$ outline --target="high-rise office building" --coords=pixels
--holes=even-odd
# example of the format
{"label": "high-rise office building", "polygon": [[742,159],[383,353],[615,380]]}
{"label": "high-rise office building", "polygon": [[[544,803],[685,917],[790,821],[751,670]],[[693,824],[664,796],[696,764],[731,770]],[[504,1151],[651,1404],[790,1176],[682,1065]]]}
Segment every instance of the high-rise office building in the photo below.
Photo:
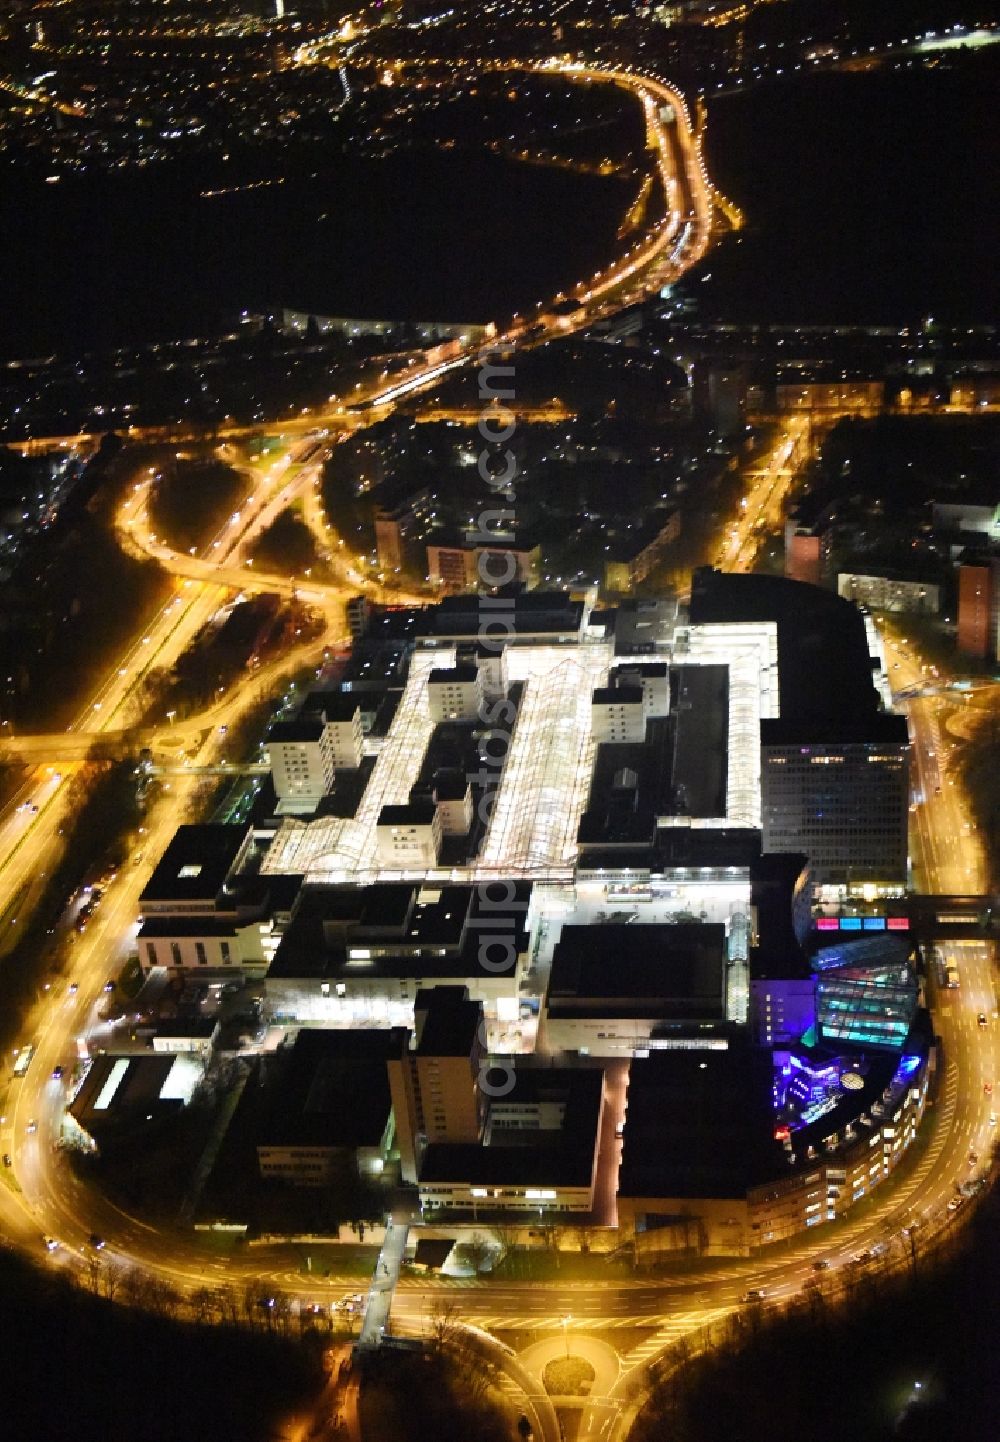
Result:
{"label": "high-rise office building", "polygon": [[431,1143],[478,1143],[483,1121],[482,1095],[479,1086],[479,1071],[484,1054],[482,1005],[470,999],[466,987],[444,986],[420,990],[415,998],[413,1044],[389,1062],[389,1077],[403,1180],[416,1182],[422,1150]]}

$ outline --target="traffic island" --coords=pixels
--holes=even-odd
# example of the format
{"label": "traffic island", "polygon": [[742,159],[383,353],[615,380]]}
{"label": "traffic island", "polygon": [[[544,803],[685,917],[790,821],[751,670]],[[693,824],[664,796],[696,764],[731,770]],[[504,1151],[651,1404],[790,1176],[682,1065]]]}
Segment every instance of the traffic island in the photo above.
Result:
{"label": "traffic island", "polygon": [[590,1394],[596,1375],[594,1367],[582,1357],[571,1355],[554,1359],[545,1366],[543,1381],[546,1390],[550,1396],[577,1396],[584,1397]]}

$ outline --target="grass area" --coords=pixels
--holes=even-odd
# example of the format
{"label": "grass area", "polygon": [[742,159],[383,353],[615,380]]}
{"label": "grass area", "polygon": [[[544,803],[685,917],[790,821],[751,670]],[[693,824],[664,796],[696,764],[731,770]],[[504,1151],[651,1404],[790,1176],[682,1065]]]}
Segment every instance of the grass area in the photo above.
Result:
{"label": "grass area", "polygon": [[334,1276],[356,1276],[360,1278],[370,1279],[377,1263],[380,1247],[371,1245],[337,1244],[322,1243],[315,1245],[301,1244],[298,1248],[298,1267],[300,1271],[317,1277]]}
{"label": "grass area", "polygon": [[315,580],[326,576],[326,569],[319,558],[312,533],[299,515],[291,508],[281,514],[262,534],[250,551],[255,568],[264,572],[283,576],[302,578],[309,572]]}
{"label": "grass area", "polygon": [[116,994],[119,999],[134,1000],[141,990],[144,983],[144,978],[138,956],[134,954],[129,956],[116,981]]}
{"label": "grass area", "polygon": [[359,1400],[361,1432],[365,1442],[471,1442],[514,1442],[517,1417],[509,1403],[495,1390],[479,1355],[432,1349],[428,1351],[379,1351],[364,1359]]}
{"label": "grass area", "polygon": [[553,1359],[545,1367],[542,1379],[546,1390],[550,1395],[569,1396],[588,1396],[596,1375],[593,1366],[581,1357],[571,1355]]}
{"label": "grass area", "polygon": [[[173,592],[173,581],[157,563],[125,555],[114,532],[113,518],[118,496],[135,465],[135,455],[128,452],[110,465],[92,502],[72,522],[49,533],[44,550],[28,552],[12,578],[0,588],[0,600],[11,631],[17,634],[17,685],[4,700],[4,714],[17,728],[48,731],[64,727],[78,715],[97,682],[118,663],[123,650]],[[126,711],[119,713],[122,725],[135,723],[138,716]]]}
{"label": "grass area", "polygon": [[[648,1326],[597,1329],[587,1328],[585,1334],[588,1339],[606,1344],[622,1356],[626,1355],[655,1334],[658,1329]],[[561,1327],[530,1329],[489,1328],[490,1332],[500,1341],[516,1352],[554,1336],[563,1336]]]}
{"label": "grass area", "polygon": [[241,507],[246,497],[248,484],[246,478],[227,465],[213,458],[169,460],[161,466],[160,479],[154,485],[150,499],[150,517],[154,533],[162,537],[176,550],[203,549],[222,527],[228,516]]}
{"label": "grass area", "polygon": [[499,1281],[540,1281],[600,1280],[609,1282],[633,1277],[634,1273],[630,1261],[623,1259],[609,1260],[606,1254],[598,1254],[537,1249],[514,1248],[509,1250],[491,1273],[491,1277]]}
{"label": "grass area", "polygon": [[191,1239],[210,1256],[217,1257],[229,1257],[244,1244],[243,1234],[237,1232],[219,1229],[217,1230],[196,1230],[192,1232]]}

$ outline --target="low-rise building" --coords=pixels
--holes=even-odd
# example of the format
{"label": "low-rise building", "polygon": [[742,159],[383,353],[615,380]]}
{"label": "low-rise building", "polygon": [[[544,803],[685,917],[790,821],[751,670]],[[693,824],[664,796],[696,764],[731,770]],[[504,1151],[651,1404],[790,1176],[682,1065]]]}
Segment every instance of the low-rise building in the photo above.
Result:
{"label": "low-rise building", "polygon": [[206,1058],[210,1055],[218,1039],[221,1027],[218,1017],[192,1017],[157,1021],[152,1034],[152,1051],[159,1054],[196,1054]]}
{"label": "low-rise building", "polygon": [[291,1020],[337,1023],[397,1019],[411,1025],[415,1000],[421,989],[444,985],[466,987],[472,999],[481,1002],[489,1016],[513,1021],[518,1015],[520,986],[527,964],[531,923],[531,883],[498,881],[478,886],[430,886],[419,883],[382,883],[368,887],[310,888],[282,936],[267,975],[264,992],[275,1015]]}
{"label": "low-rise building", "polygon": [[233,879],[241,870],[253,847],[252,831],[247,826],[206,824],[202,825],[184,825],[178,828],[156,866],[140,897],[140,908],[145,918],[157,913],[174,915],[209,916],[216,914],[234,892]]}
{"label": "low-rise building", "polygon": [[471,1213],[505,1211],[542,1217],[571,1213],[587,1213],[593,1209],[604,1102],[604,1070],[597,1068],[568,1069],[540,1065],[527,1058],[519,1058],[510,1089],[490,1100],[482,1143],[433,1143],[426,1148],[420,1165],[418,1186],[422,1212]]}
{"label": "low-rise building", "polygon": [[125,1154],[140,1138],[147,1139],[158,1125],[171,1122],[190,1101],[204,1074],[204,1060],[196,1055],[117,1054],[110,1052],[95,1056],[68,1109],[67,1116],[80,1142],[105,1154],[120,1151]]}
{"label": "low-rise building", "polygon": [[679,536],[681,527],[680,512],[676,507],[668,507],[655,512],[630,532],[611,541],[609,553],[604,563],[604,588],[609,592],[627,593],[646,578],[660,559],[669,544]]}
{"label": "low-rise building", "polygon": [[850,572],[839,572],[837,582],[838,595],[868,609],[902,614],[935,615],[940,612],[940,586],[933,581],[906,577],[897,574],[873,575]]}
{"label": "low-rise building", "polygon": [[264,976],[282,930],[289,920],[300,896],[302,876],[263,875],[240,869],[250,862],[253,845],[252,827],[207,825],[179,827],[140,896],[142,919],[136,942],[140,964],[145,971],[159,966],[177,975],[194,972],[202,979]]}
{"label": "low-rise building", "polygon": [[545,1006],[543,1036],[547,1048],[606,1057],[625,1056],[666,1047],[694,1048],[719,1044],[726,1020],[726,934],[724,925],[695,923],[565,925],[555,948]]}
{"label": "low-rise building", "polygon": [[219,974],[261,978],[265,973],[274,948],[274,928],[271,920],[252,920],[241,925],[234,916],[195,918],[154,915],[143,922],[137,937],[137,948],[143,969],[162,967],[174,973],[194,972],[208,977]]}
{"label": "low-rise building", "polygon": [[382,1176],[392,1145],[394,1129],[387,1065],[406,1045],[406,1031],[397,1029],[360,1031],[309,1029],[301,1030],[287,1056],[276,1059],[261,1095],[243,1094],[254,1113],[254,1139],[261,1178],[308,1186],[328,1186],[340,1175],[376,1178]]}

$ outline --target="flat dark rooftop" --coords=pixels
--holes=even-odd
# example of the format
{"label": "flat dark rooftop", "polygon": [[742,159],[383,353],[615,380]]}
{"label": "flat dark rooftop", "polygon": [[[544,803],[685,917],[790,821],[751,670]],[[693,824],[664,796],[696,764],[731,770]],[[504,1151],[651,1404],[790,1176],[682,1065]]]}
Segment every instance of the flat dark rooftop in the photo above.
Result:
{"label": "flat dark rooftop", "polygon": [[854,604],[829,591],[783,577],[722,573],[706,566],[694,572],[689,610],[691,623],[774,622],[777,626],[780,715],[790,728],[817,724],[830,729],[835,722],[856,726],[879,713],[878,697],[871,682],[871,664],[862,613]]}
{"label": "flat dark rooftop", "polygon": [[713,1020],[725,1019],[726,928],[716,923],[634,924],[610,924],[564,926],[554,951],[548,995],[549,1011],[563,1015],[621,1005],[649,1007],[653,1012]]}
{"label": "flat dark rooftop", "polygon": [[195,916],[181,916],[155,913],[145,918],[137,934],[137,942],[169,937],[232,937],[241,923],[230,913],[229,917]]}
{"label": "flat dark rooftop", "polygon": [[412,883],[378,883],[365,889],[360,893],[361,905],[357,915],[359,929],[366,934],[397,932],[402,933],[408,925],[418,893],[418,887]]}
{"label": "flat dark rooftop", "polygon": [[604,1075],[602,1068],[555,1068],[532,1065],[529,1059],[523,1059],[517,1068],[514,1090],[502,1099],[504,1104],[529,1104],[548,1100],[564,1102],[564,1110],[561,1129],[538,1130],[514,1128],[493,1130],[491,1144],[432,1144],[426,1149],[420,1169],[420,1183],[460,1183],[537,1186],[588,1186],[592,1180],[602,1104]]}
{"label": "flat dark rooftop", "polygon": [[188,1037],[211,1038],[220,1024],[218,1019],[214,1017],[185,1018],[158,1020],[152,1034],[157,1037]]}
{"label": "flat dark rooftop", "polygon": [[620,685],[595,688],[592,694],[592,705],[620,704],[643,705],[643,693],[640,686]]}
{"label": "flat dark rooftop", "polygon": [[355,692],[346,692],[340,689],[317,689],[309,693],[302,709],[303,716],[316,714],[329,723],[334,723],[351,721],[362,703],[359,695]]}
{"label": "flat dark rooftop", "polygon": [[657,816],[670,812],[672,801],[672,780],[673,720],[666,716],[647,721],[644,742],[598,744],[586,810],[581,818],[578,841],[588,847],[621,844],[651,844],[655,833]]}
{"label": "flat dark rooftop", "polygon": [[715,665],[697,666],[682,665],[671,668],[671,710],[674,721],[673,782],[675,814],[701,818],[725,817],[728,763],[729,682],[728,667]]}
{"label": "flat dark rooftop", "polygon": [[465,987],[422,988],[417,994],[414,1007],[418,1031],[417,1054],[429,1056],[470,1056],[474,1049],[482,1017],[482,1008],[479,1002],[470,1000]]}
{"label": "flat dark rooftop", "polygon": [[413,803],[383,806],[379,812],[377,825],[382,826],[394,825],[401,826],[429,825],[433,820],[435,809],[432,802],[411,802]]}
{"label": "flat dark rooftop", "polygon": [[579,631],[582,624],[583,603],[571,600],[564,592],[521,592],[514,596],[490,598],[490,606],[485,608],[479,595],[459,595],[446,597],[435,605],[418,608],[388,610],[373,614],[368,633],[374,638],[403,641],[435,637],[478,637],[483,634],[484,618],[488,615],[504,618],[505,629],[511,628],[514,634],[555,634]]}
{"label": "flat dark rooftop", "polygon": [[[158,1119],[181,1110],[183,1104],[180,1099],[161,1099],[161,1093],[177,1057],[152,1053],[118,1056],[108,1053],[95,1058],[69,1109],[83,1127],[101,1140],[117,1132],[125,1132],[136,1123],[145,1123],[147,1116],[152,1115]],[[122,1074],[112,1095],[101,1096],[117,1068]]]}
{"label": "flat dark rooftop", "polygon": [[464,977],[478,973],[480,937],[485,931],[500,931],[498,922],[510,917],[514,924],[502,932],[522,952],[528,943],[525,923],[531,892],[531,883],[514,883],[511,902],[505,905],[507,883],[500,881],[481,888],[469,886],[426,887],[418,883],[382,883],[366,888],[342,887],[309,889],[283,934],[268,972],[268,978],[307,978],[334,979],[356,975],[358,963],[348,959],[348,948],[367,950],[373,942],[389,953],[364,960],[364,976]]}
{"label": "flat dark rooftop", "polygon": [[801,721],[793,717],[769,718],[760,721],[761,745],[784,745],[875,744],[904,745],[908,744],[908,730],[905,716],[886,712],[857,717],[833,715]]}
{"label": "flat dark rooftop", "polygon": [[808,860],[802,853],[764,853],[751,871],[751,901],[756,910],[758,944],[750,948],[750,973],[753,980],[774,979],[807,980],[813,974],[802,943],[805,938],[797,935],[793,922],[793,907],[805,883],[803,872]]}
{"label": "flat dark rooftop", "polygon": [[342,674],[342,686],[350,694],[397,685],[402,686],[405,682],[409,666],[410,645],[405,644],[405,638],[399,642],[378,639],[355,641],[351,654]]}
{"label": "flat dark rooftop", "polygon": [[643,662],[638,659],[634,661],[622,660],[616,663],[610,672],[611,678],[616,680],[626,675],[638,675],[646,679],[666,678],[668,674],[668,665],[664,662]]}
{"label": "flat dark rooftop", "polygon": [[619,1195],[637,1198],[743,1197],[748,1188],[788,1171],[780,1144],[773,1139],[772,1077],[770,1052],[756,1052],[747,1044],[737,1042],[724,1051],[661,1050],[631,1063],[622,1158],[618,1181]]}
{"label": "flat dark rooftop", "polygon": [[318,742],[323,733],[323,724],[320,719],[300,718],[272,723],[267,733],[267,740],[273,742],[301,743]]}
{"label": "flat dark rooftop", "polygon": [[761,833],[757,829],[734,827],[694,827],[682,825],[659,828],[656,833],[655,845],[656,861],[662,869],[705,867],[724,867],[745,868],[750,866],[761,853]]}
{"label": "flat dark rooftop", "polygon": [[428,684],[454,684],[475,682],[478,672],[478,667],[473,664],[458,664],[448,668],[433,668],[430,672],[428,678]]}
{"label": "flat dark rooftop", "polygon": [[202,824],[179,827],[158,862],[140,898],[140,909],[144,900],[163,901],[198,901],[214,897],[221,889],[247,836],[247,828],[242,825]]}
{"label": "flat dark rooftop", "polygon": [[406,1045],[408,1034],[404,1028],[384,1030],[302,1029],[288,1055],[277,1058],[259,1101],[255,1140],[259,1146],[283,1145],[345,1147],[376,1146],[382,1138],[391,1108],[387,1061],[400,1055]]}

